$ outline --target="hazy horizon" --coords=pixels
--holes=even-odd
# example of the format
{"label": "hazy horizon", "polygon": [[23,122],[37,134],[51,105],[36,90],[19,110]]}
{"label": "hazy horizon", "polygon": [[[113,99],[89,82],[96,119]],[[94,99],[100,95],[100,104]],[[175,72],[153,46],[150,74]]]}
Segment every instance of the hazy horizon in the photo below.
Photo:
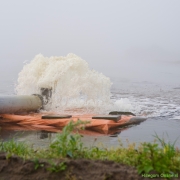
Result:
{"label": "hazy horizon", "polygon": [[86,1],[80,0],[74,1],[70,0],[62,1],[28,1],[19,0],[15,1],[5,1],[1,2],[0,11],[1,28],[0,39],[0,50],[1,48],[0,59],[1,64],[0,68],[1,74],[0,82],[9,77],[15,80],[23,66],[24,61],[31,61],[39,52],[45,56],[65,56],[69,53],[73,53],[87,61],[90,67],[95,70],[102,73],[106,76],[136,80],[173,83],[180,85],[179,79],[180,75],[180,53],[179,49],[180,45],[180,25],[179,21],[180,13],[179,9],[180,5],[180,1],[176,0],[153,0],[149,1],[139,0],[116,0],[110,1],[104,0],[94,1],[96,0]]}

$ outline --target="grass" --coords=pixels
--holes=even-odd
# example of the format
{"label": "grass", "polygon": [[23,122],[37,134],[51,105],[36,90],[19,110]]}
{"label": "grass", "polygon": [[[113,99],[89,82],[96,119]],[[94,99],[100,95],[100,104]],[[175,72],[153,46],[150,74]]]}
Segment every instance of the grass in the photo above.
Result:
{"label": "grass", "polygon": [[[66,169],[66,163],[55,164],[53,160],[58,158],[64,159],[68,157],[73,159],[82,158],[96,160],[111,160],[120,163],[136,167],[139,174],[148,173],[152,171],[156,171],[158,173],[175,173],[179,172],[180,166],[180,151],[174,147],[176,142],[172,143],[168,142],[167,144],[164,139],[160,139],[156,133],[154,134],[155,140],[153,143],[141,143],[137,148],[135,143],[129,144],[127,148],[124,148],[121,142],[119,144],[119,148],[115,148],[107,149],[103,147],[99,147],[93,146],[89,148],[83,146],[83,144],[81,140],[81,136],[78,132],[79,128],[83,128],[84,122],[83,124],[80,120],[75,123],[71,122],[64,128],[61,134],[57,134],[55,140],[51,143],[47,149],[43,149],[35,150],[24,143],[20,142],[16,142],[12,139],[11,141],[5,142],[0,142],[0,151],[7,152],[7,158],[13,155],[17,155],[25,159],[34,159],[35,170],[44,166],[38,161],[41,159],[45,159],[49,162],[51,166],[48,170],[54,172],[62,171]],[[72,135],[72,131],[74,132]]]}
{"label": "grass", "polygon": [[7,158],[13,155],[17,155],[24,158],[25,159],[29,158],[33,154],[34,150],[27,145],[26,143],[22,142],[16,142],[13,138],[12,140],[5,142],[0,142],[0,151],[6,152],[7,154]]}

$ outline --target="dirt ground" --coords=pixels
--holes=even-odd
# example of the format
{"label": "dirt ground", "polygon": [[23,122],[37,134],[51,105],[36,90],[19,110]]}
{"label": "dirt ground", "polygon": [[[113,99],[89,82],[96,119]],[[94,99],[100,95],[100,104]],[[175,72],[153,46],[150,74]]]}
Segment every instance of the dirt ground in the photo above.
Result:
{"label": "dirt ground", "polygon": [[[52,167],[49,163],[41,161],[40,164],[43,164],[43,167],[39,166],[36,170],[35,167],[35,162],[29,160],[25,161],[17,156],[12,156],[7,161],[5,153],[0,153],[0,180],[141,180],[152,179],[150,178],[145,178],[138,174],[135,168],[120,164],[110,161],[101,161],[99,160],[97,161],[80,159],[76,160],[69,159],[65,160],[66,168],[64,171],[56,172],[52,172],[46,169]],[[62,160],[57,160],[56,164],[62,162]],[[157,180],[161,179],[165,180],[165,178],[154,178]],[[175,179],[180,179],[180,178],[180,177]]]}

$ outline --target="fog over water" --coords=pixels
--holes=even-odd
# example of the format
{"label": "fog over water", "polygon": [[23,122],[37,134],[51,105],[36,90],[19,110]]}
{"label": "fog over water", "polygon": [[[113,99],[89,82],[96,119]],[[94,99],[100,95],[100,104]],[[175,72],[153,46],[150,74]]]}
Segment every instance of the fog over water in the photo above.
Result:
{"label": "fog over water", "polygon": [[40,53],[47,57],[54,56],[65,56],[69,53],[74,53],[87,61],[91,68],[104,74],[109,77],[115,77],[140,81],[149,81],[161,83],[173,83],[179,85],[180,70],[180,53],[179,49],[180,45],[180,23],[179,21],[180,13],[179,9],[180,5],[180,0],[153,0],[149,1],[139,0],[115,0],[111,1],[105,0],[94,1],[96,0],[86,1],[81,0],[51,1],[36,0],[28,1],[18,0],[16,1],[2,1],[0,5],[0,19],[1,23],[0,40],[0,60],[1,64],[0,69],[1,73],[0,82],[4,81],[5,78],[13,82],[17,80],[18,74],[22,68],[24,61],[31,61],[36,55]]}
{"label": "fog over water", "polygon": [[[161,138],[163,133],[168,133],[170,142],[174,142],[177,137],[180,137],[180,97],[180,53],[179,49],[180,45],[180,13],[179,9],[180,5],[180,0],[115,0],[111,1],[107,0],[90,1],[78,0],[55,1],[34,0],[28,1],[18,0],[14,1],[0,1],[0,21],[1,25],[0,32],[0,94],[12,94],[17,83],[18,76],[22,78],[19,87],[19,94],[32,94],[31,89],[43,82],[41,76],[37,76],[40,68],[42,71],[44,62],[35,68],[38,63],[33,63],[33,66],[28,66],[38,54],[42,54],[40,59],[50,59],[54,60],[68,57],[68,53],[72,53],[83,61],[87,66],[78,66],[73,62],[73,58],[68,59],[70,63],[64,65],[70,67],[70,71],[65,68],[61,68],[51,61],[51,68],[46,68],[47,72],[43,72],[49,81],[45,81],[47,86],[52,83],[50,74],[57,74],[66,71],[67,76],[58,78],[59,88],[63,85],[63,98],[67,92],[73,96],[71,89],[66,82],[72,85],[79,83],[77,87],[81,88],[86,84],[88,85],[86,89],[89,95],[94,94],[92,87],[96,87],[98,96],[102,98],[98,93],[104,88],[108,90],[105,94],[111,92],[111,101],[120,108],[115,110],[123,110],[127,107],[138,116],[144,116],[149,119],[139,125],[124,130],[115,137],[102,136],[97,141],[103,142],[109,146],[117,146],[119,137],[125,142],[127,138],[132,142],[151,141],[154,139],[152,135],[156,132]],[[35,133],[30,132],[30,139],[29,141],[39,145],[40,143]],[[94,138],[87,137],[86,143],[93,144]],[[82,72],[78,69],[84,70],[84,74],[90,73],[92,76],[77,75]],[[33,81],[30,80],[33,78],[39,82],[32,87]],[[180,149],[180,138],[177,140],[177,145]],[[75,64],[77,68],[76,71],[71,71]],[[97,85],[90,85],[95,82],[101,82]],[[93,69],[97,72],[97,76],[94,76]],[[76,78],[77,82],[72,79],[77,76],[81,81]],[[107,83],[102,82],[101,78],[107,80]],[[23,139],[27,141],[28,137],[24,136]],[[113,85],[111,89],[109,87],[112,81]],[[6,134],[3,138],[7,139],[9,138]],[[32,76],[31,71],[37,72]],[[96,79],[91,81],[88,79]]]}

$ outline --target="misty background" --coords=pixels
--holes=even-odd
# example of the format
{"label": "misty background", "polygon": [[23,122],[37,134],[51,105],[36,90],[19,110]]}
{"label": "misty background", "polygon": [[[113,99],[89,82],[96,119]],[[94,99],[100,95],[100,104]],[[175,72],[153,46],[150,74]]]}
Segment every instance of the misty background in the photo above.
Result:
{"label": "misty background", "polygon": [[25,1],[21,0],[11,1],[13,0],[5,1],[0,0],[0,58],[0,83],[6,81],[13,82],[17,80],[18,74],[22,69],[25,62],[30,62],[39,52],[45,56],[65,56],[69,53],[73,53],[86,60],[91,68],[111,78],[117,78],[126,80],[145,81],[161,83],[173,83],[180,86],[180,20],[179,22],[180,13],[179,9],[180,5],[180,0],[117,0],[93,0],[89,1],[79,0],[56,0],[50,1],[46,0],[38,0]]}

